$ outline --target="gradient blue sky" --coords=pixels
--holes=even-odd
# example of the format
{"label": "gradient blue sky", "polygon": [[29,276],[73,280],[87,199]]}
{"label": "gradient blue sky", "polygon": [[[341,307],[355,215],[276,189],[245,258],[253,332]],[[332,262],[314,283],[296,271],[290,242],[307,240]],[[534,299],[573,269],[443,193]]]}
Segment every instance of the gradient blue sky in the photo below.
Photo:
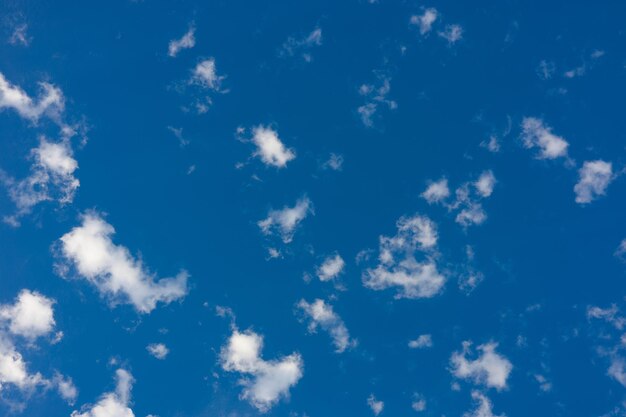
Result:
{"label": "gradient blue sky", "polygon": [[[0,415],[105,417],[322,416],[626,416],[626,302],[626,207],[624,171],[626,160],[626,5],[611,1],[455,1],[159,1],[46,2],[0,1],[0,184]],[[320,272],[321,264],[339,255],[343,261],[332,278]],[[169,353],[158,359],[146,347],[161,343]],[[440,200],[426,191],[437,183]],[[242,362],[239,348],[252,355]]]}

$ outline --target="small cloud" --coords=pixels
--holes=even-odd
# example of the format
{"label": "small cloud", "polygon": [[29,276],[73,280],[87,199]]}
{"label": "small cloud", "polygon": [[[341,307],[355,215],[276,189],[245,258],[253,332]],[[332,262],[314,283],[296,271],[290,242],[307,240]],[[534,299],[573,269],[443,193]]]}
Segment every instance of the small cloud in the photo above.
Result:
{"label": "small cloud", "polygon": [[8,41],[10,45],[16,45],[21,46],[28,47],[32,41],[32,37],[28,35],[28,26],[26,23],[22,23],[15,26],[11,35]]}
{"label": "small cloud", "polygon": [[471,342],[463,342],[463,350],[460,352],[454,352],[451,357],[450,362],[453,375],[461,379],[468,379],[475,383],[494,388],[499,391],[507,387],[507,380],[513,367],[510,361],[496,352],[497,344],[492,342],[478,346],[478,350],[482,353],[472,360],[466,357],[471,354]]}
{"label": "small cloud", "polygon": [[556,66],[553,61],[541,60],[536,68],[536,72],[540,79],[545,80],[551,79],[556,71]]}
{"label": "small cloud", "polygon": [[426,400],[423,395],[419,394],[420,393],[415,393],[413,396],[413,400],[411,406],[414,411],[418,412],[422,412],[426,410],[427,406],[427,404]]}
{"label": "small cloud", "polygon": [[408,347],[412,349],[416,349],[429,348],[433,346],[432,337],[430,334],[423,334],[419,336],[415,339],[410,341],[409,340]]}
{"label": "small cloud", "polygon": [[363,124],[367,127],[372,127],[374,124],[374,117],[381,106],[392,110],[397,108],[397,103],[393,100],[387,98],[391,89],[390,83],[392,78],[379,72],[375,72],[377,75],[379,81],[379,85],[369,84],[362,84],[359,89],[359,94],[366,99],[365,103],[357,108],[357,112],[359,115]]}
{"label": "small cloud", "polygon": [[376,398],[373,393],[367,398],[367,403],[370,408],[375,416],[377,416],[383,411],[384,407],[384,402],[376,399]]}
{"label": "small cloud", "polygon": [[284,57],[292,57],[298,55],[300,55],[303,60],[307,62],[312,62],[312,56],[310,51],[312,48],[321,46],[323,40],[321,28],[317,27],[303,38],[290,37],[283,44],[279,50],[279,56]]}
{"label": "small cloud", "polygon": [[431,31],[433,25],[438,17],[438,11],[434,8],[426,8],[421,15],[413,15],[410,19],[410,23],[418,27],[421,35],[425,35]]}
{"label": "small cloud", "polygon": [[579,171],[579,180],[574,187],[574,191],[576,195],[575,201],[580,204],[587,204],[602,196],[604,196],[609,185],[613,181],[615,177],[612,170],[612,163],[600,160],[593,161],[585,161]]}
{"label": "small cloud", "polygon": [[344,159],[342,155],[334,153],[331,153],[328,159],[322,164],[322,168],[324,169],[328,169],[336,171],[341,171],[343,166]]}
{"label": "small cloud", "polygon": [[443,31],[438,32],[438,35],[447,41],[450,46],[454,44],[462,39],[464,30],[460,25],[456,24],[448,24]]}
{"label": "small cloud", "polygon": [[334,256],[330,256],[325,259],[321,265],[319,265],[316,271],[318,278],[322,281],[328,281],[333,279],[339,276],[342,272],[345,266],[345,262],[339,254],[335,254]]}
{"label": "small cloud", "polygon": [[179,52],[183,49],[189,49],[195,47],[195,27],[192,23],[187,31],[181,38],[172,40],[169,42],[168,49],[168,55],[171,57],[176,57]]}
{"label": "small cloud", "polygon": [[525,117],[522,122],[522,139],[525,147],[530,149],[535,147],[539,148],[540,152],[537,157],[541,159],[555,159],[561,157],[567,157],[567,152],[569,144],[565,139],[552,133],[552,128],[544,124],[543,120],[533,117]]}
{"label": "small cloud", "polygon": [[252,141],[256,146],[256,150],[252,156],[259,157],[264,164],[278,168],[285,168],[288,162],[296,158],[296,152],[291,148],[287,148],[280,139],[276,130],[266,126],[259,125],[252,128]]}
{"label": "small cloud", "polygon": [[151,343],[153,344],[149,344],[146,348],[149,353],[156,358],[160,360],[164,360],[167,356],[169,354],[169,350],[165,344],[161,343]]}
{"label": "small cloud", "polygon": [[349,332],[343,321],[334,311],[331,305],[320,299],[316,299],[311,304],[303,299],[297,305],[298,308],[309,321],[308,329],[310,333],[315,333],[318,326],[330,334],[337,353],[342,353],[347,349],[356,345],[356,341],[350,338]]}
{"label": "small cloud", "polygon": [[268,213],[268,217],[262,220],[257,223],[262,232],[266,235],[271,235],[277,232],[281,237],[283,242],[287,244],[293,240],[294,233],[301,222],[307,217],[309,213],[314,214],[311,201],[306,196],[299,199],[293,207],[286,206],[282,209],[278,210],[272,210]]}
{"label": "small cloud", "polygon": [[441,178],[440,180],[430,183],[425,191],[421,195],[422,199],[423,198],[430,204],[441,202],[449,197],[450,193],[448,186],[448,180],[445,178]]}

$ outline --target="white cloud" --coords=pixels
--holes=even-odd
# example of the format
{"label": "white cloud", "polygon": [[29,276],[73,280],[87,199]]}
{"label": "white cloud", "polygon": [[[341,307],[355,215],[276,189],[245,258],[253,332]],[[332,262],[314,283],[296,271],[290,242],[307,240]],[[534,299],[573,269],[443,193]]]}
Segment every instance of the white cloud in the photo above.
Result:
{"label": "white cloud", "polygon": [[74,173],[78,167],[77,161],[73,157],[73,153],[68,140],[56,143],[48,142],[45,137],[41,137],[39,146],[31,150],[30,155],[33,160],[31,167],[31,172],[29,176],[19,181],[12,178],[0,170],[0,180],[7,188],[10,199],[14,202],[17,210],[15,214],[4,218],[5,222],[15,226],[19,225],[19,218],[29,213],[35,205],[41,202],[55,200],[62,205],[71,203],[80,184],[79,180],[74,177]]}
{"label": "white cloud", "polygon": [[625,258],[626,252],[626,238],[622,240],[618,246],[618,247],[614,253],[615,256],[623,260],[626,260],[626,256]]}
{"label": "white cloud", "polygon": [[489,343],[478,346],[478,350],[482,353],[476,359],[471,360],[466,357],[470,352],[471,342],[464,342],[462,351],[453,353],[450,360],[452,373],[458,378],[471,380],[476,384],[480,384],[501,390],[507,387],[507,379],[512,369],[512,365],[510,361],[496,352],[497,343]]}
{"label": "white cloud", "polygon": [[543,159],[555,159],[561,157],[567,157],[567,153],[569,144],[565,139],[552,133],[552,128],[544,124],[543,120],[532,117],[525,117],[522,122],[522,136],[523,142],[526,148],[531,148],[538,147],[540,151],[538,158]]}
{"label": "white cloud", "polygon": [[392,110],[397,108],[397,103],[393,100],[387,98],[390,92],[390,86],[391,78],[388,76],[379,72],[375,72],[379,81],[379,85],[367,84],[360,85],[359,94],[366,98],[366,103],[356,109],[359,115],[363,124],[367,127],[371,127],[375,124],[373,118],[378,110],[380,105]]}
{"label": "white cloud", "polygon": [[132,385],[134,382],[133,376],[127,371],[123,369],[117,369],[116,374],[117,383],[115,391],[103,394],[99,401],[95,404],[82,406],[81,411],[73,411],[70,417],[134,417],[135,415],[129,407]]}
{"label": "white cloud", "polygon": [[609,368],[607,372],[607,375],[619,382],[622,386],[626,387],[626,363],[622,357],[614,355],[611,359],[611,363]]}
{"label": "white cloud", "polygon": [[493,414],[491,401],[483,394],[477,391],[472,391],[472,397],[478,406],[471,412],[467,412],[463,414],[463,417],[507,417],[504,414],[498,415]]}
{"label": "white cloud", "polygon": [[579,180],[574,189],[576,196],[575,201],[580,204],[586,204],[591,202],[601,196],[606,195],[606,190],[614,177],[611,163],[599,160],[593,161],[585,161],[582,168],[579,169]]}
{"label": "white cloud", "polygon": [[453,44],[457,42],[462,39],[463,35],[463,29],[460,25],[456,24],[448,24],[443,31],[438,32],[438,35],[446,40],[449,44]]}
{"label": "white cloud", "polygon": [[303,362],[299,354],[295,353],[277,360],[266,361],[261,356],[261,351],[263,347],[263,337],[251,331],[241,332],[235,329],[220,354],[221,366],[226,371],[251,375],[249,379],[245,377],[240,381],[244,388],[241,397],[249,402],[262,412],[266,412],[281,399],[289,396],[289,389],[297,384],[303,374]]}
{"label": "white cloud", "polygon": [[279,233],[284,243],[290,243],[293,239],[295,231],[299,224],[306,218],[309,213],[313,213],[312,202],[306,197],[301,197],[292,208],[287,206],[280,210],[272,210],[268,213],[268,217],[262,220],[257,223],[263,233],[270,236],[274,231]]}
{"label": "white cloud", "polygon": [[325,259],[322,264],[318,267],[316,271],[317,275],[321,281],[328,281],[333,279],[339,276],[342,272],[345,266],[345,262],[339,254],[335,254],[334,256],[330,256]]}
{"label": "white cloud", "polygon": [[312,61],[312,56],[309,50],[315,47],[321,46],[323,38],[321,28],[318,27],[304,37],[299,39],[294,37],[289,37],[279,50],[279,56],[294,56],[299,53],[304,61],[308,62]]}
{"label": "white cloud", "polygon": [[52,381],[62,399],[66,401],[71,405],[73,405],[78,395],[78,390],[74,384],[72,379],[61,374],[57,373],[54,377]]}
{"label": "white cloud", "polygon": [[179,52],[183,49],[189,49],[195,47],[195,28],[192,24],[189,29],[181,38],[172,40],[169,42],[168,49],[168,55],[171,57],[176,57]]}
{"label": "white cloud", "polygon": [[376,397],[372,394],[367,398],[367,403],[370,408],[375,416],[377,416],[383,411],[384,407],[384,402],[376,399]]}
{"label": "white cloud", "polygon": [[426,189],[421,195],[429,204],[441,202],[442,201],[449,197],[450,193],[448,186],[448,181],[446,178],[442,178],[435,182],[431,182]]}
{"label": "white cloud", "polygon": [[433,23],[437,20],[438,16],[438,11],[434,8],[428,8],[420,15],[413,15],[410,20],[411,24],[418,26],[421,35],[424,35],[431,31]]}
{"label": "white cloud", "polygon": [[305,315],[309,320],[308,330],[312,333],[316,332],[318,326],[328,332],[332,337],[336,352],[340,353],[351,347],[356,346],[356,341],[350,338],[349,332],[341,318],[336,314],[331,306],[320,299],[316,299],[313,303],[309,303],[302,299],[297,306]]}
{"label": "white cloud", "polygon": [[587,309],[587,318],[589,319],[593,318],[596,319],[603,320],[612,325],[618,330],[622,330],[626,325],[626,318],[620,315],[619,309],[616,304],[612,304],[609,308],[604,309],[600,307],[594,306],[589,306]]}
{"label": "white cloud", "polygon": [[161,343],[151,343],[153,344],[149,344],[146,348],[149,353],[153,356],[158,359],[163,360],[166,358],[169,353],[169,350],[165,344]]}
{"label": "white cloud", "polygon": [[432,337],[430,334],[421,334],[423,335],[419,335],[416,339],[412,340],[408,343],[409,348],[414,349],[429,348],[433,346]]}
{"label": "white cloud", "polygon": [[28,29],[28,25],[26,23],[22,23],[15,26],[11,35],[8,42],[12,45],[29,46],[32,39],[27,33]]}
{"label": "white cloud", "polygon": [[11,340],[0,332],[0,388],[10,384],[23,391],[30,391],[39,386],[45,386],[48,382],[39,372],[32,374],[28,372],[26,363],[23,358],[20,352],[16,350]]}
{"label": "white cloud", "polygon": [[330,169],[336,171],[341,171],[343,165],[344,159],[342,155],[334,153],[331,153],[328,159],[323,163],[322,168],[326,169]]}
{"label": "white cloud", "polygon": [[438,272],[436,264],[432,257],[427,256],[424,262],[418,262],[415,257],[418,252],[428,252],[436,247],[437,239],[436,225],[425,216],[416,215],[412,217],[401,217],[396,224],[398,232],[394,237],[380,236],[379,263],[375,268],[368,268],[363,272],[362,281],[366,287],[376,290],[381,290],[397,286],[396,298],[429,298],[438,294],[442,289],[446,279]]}
{"label": "white cloud", "polygon": [[216,91],[220,91],[222,81],[225,77],[217,74],[216,66],[214,58],[208,58],[197,63],[192,73],[192,82],[204,88]]}
{"label": "white cloud", "polygon": [[496,182],[495,176],[491,170],[487,170],[482,173],[479,178],[474,184],[475,187],[480,196],[485,198],[491,196],[494,187]]}
{"label": "white cloud", "polygon": [[109,298],[112,303],[131,303],[139,313],[149,313],[156,307],[157,302],[168,303],[184,297],[187,293],[187,281],[188,275],[186,271],[182,271],[174,278],[166,278],[155,280],[155,276],[148,272],[140,261],[135,259],[126,247],[113,243],[112,238],[115,232],[114,228],[93,211],[82,215],[82,224],[61,237],[61,254],[66,262],[65,267],[73,265],[80,276],[96,287],[101,294]]}
{"label": "white cloud", "polygon": [[22,117],[36,123],[42,116],[46,116],[54,120],[58,120],[65,107],[65,100],[62,92],[58,87],[46,82],[39,82],[40,93],[37,99],[33,100],[27,93],[18,86],[11,84],[1,72],[0,75],[0,109],[9,108],[13,109]]}
{"label": "white cloud", "polygon": [[425,411],[427,407],[427,403],[426,400],[423,395],[416,393],[413,396],[413,401],[411,405],[412,409],[417,412],[421,412]]}
{"label": "white cloud", "polygon": [[256,145],[257,149],[253,155],[259,157],[267,165],[282,168],[286,166],[289,161],[295,159],[296,155],[294,150],[285,146],[279,138],[277,132],[271,128],[260,125],[253,128],[252,142]]}
{"label": "white cloud", "polygon": [[500,142],[497,136],[493,135],[491,135],[488,140],[486,140],[480,143],[480,146],[485,148],[489,151],[493,153],[495,153],[499,152],[501,147]]}
{"label": "white cloud", "polygon": [[10,305],[0,305],[0,319],[7,320],[9,325],[8,329],[13,334],[22,336],[32,340],[38,337],[48,334],[53,330],[55,323],[53,309],[54,300],[48,298],[36,292],[24,289],[19,294],[14,304]]}

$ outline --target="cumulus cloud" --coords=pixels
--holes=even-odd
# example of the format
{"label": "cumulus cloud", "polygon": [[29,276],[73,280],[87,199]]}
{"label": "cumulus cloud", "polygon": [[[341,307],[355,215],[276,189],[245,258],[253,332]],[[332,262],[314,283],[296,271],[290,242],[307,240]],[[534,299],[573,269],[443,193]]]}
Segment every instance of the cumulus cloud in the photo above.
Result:
{"label": "cumulus cloud", "polygon": [[330,256],[325,259],[318,267],[316,271],[317,275],[321,281],[328,281],[333,279],[339,276],[342,272],[345,266],[345,262],[339,254],[335,254],[334,256]]}
{"label": "cumulus cloud", "polygon": [[429,348],[433,346],[432,337],[430,334],[421,334],[423,335],[419,335],[416,339],[409,341],[408,346],[412,349],[416,349]]}
{"label": "cumulus cloud", "polygon": [[22,336],[31,340],[49,333],[53,330],[55,324],[53,308],[54,300],[48,298],[36,292],[25,289],[19,293],[14,304],[8,305],[0,305],[0,319],[8,321],[8,330],[13,334]]}
{"label": "cumulus cloud", "polygon": [[450,193],[448,186],[448,180],[445,178],[441,178],[440,180],[430,183],[426,189],[421,195],[429,204],[441,202],[449,197]]}
{"label": "cumulus cloud", "polygon": [[325,169],[330,169],[336,171],[341,171],[343,166],[344,159],[342,155],[334,153],[331,153],[328,159],[322,164],[322,168]]}
{"label": "cumulus cloud", "polygon": [[482,141],[480,144],[481,147],[485,148],[489,151],[493,153],[496,153],[500,151],[501,146],[499,138],[495,135],[491,135],[488,140]]}
{"label": "cumulus cloud", "polygon": [[187,281],[188,275],[186,271],[182,271],[174,278],[164,278],[156,280],[154,275],[147,271],[141,261],[135,259],[126,247],[114,243],[112,237],[115,233],[115,229],[102,218],[98,213],[91,212],[81,215],[82,224],[74,228],[60,238],[60,254],[64,262],[59,265],[61,270],[73,266],[79,276],[95,286],[102,296],[107,297],[113,304],[122,303],[132,304],[139,313],[150,313],[159,302],[166,304],[184,297],[187,293]]}
{"label": "cumulus cloud", "polygon": [[211,90],[219,91],[224,77],[217,74],[216,64],[214,58],[208,58],[197,63],[192,72],[192,81],[198,85]]}
{"label": "cumulus cloud", "polygon": [[17,351],[11,340],[4,334],[0,333],[0,390],[5,388],[5,386],[11,385],[23,391],[31,391],[38,386],[48,386],[48,381],[38,372],[34,373],[30,373],[21,353]]}
{"label": "cumulus cloud", "polygon": [[467,356],[471,354],[471,342],[464,342],[462,351],[453,353],[450,360],[451,367],[451,371],[457,378],[470,380],[476,384],[481,384],[495,389],[499,391],[507,387],[507,379],[512,369],[512,365],[510,361],[496,352],[497,344],[492,342],[478,346],[478,349],[481,353],[474,359],[468,359]]}
{"label": "cumulus cloud", "polygon": [[40,91],[39,96],[35,99],[31,98],[25,91],[18,86],[12,84],[5,78],[4,74],[0,73],[0,109],[13,109],[22,117],[36,123],[41,117],[45,116],[58,121],[65,108],[65,100],[62,92],[58,87],[46,82],[39,82]]}
{"label": "cumulus cloud", "polygon": [[282,46],[279,51],[279,56],[284,56],[292,57],[296,55],[300,55],[304,61],[308,62],[312,61],[312,56],[310,50],[315,47],[321,46],[323,40],[321,28],[317,27],[303,38],[289,37]]}
{"label": "cumulus cloud", "polygon": [[271,210],[266,218],[257,223],[261,230],[266,235],[270,235],[277,232],[281,237],[284,243],[290,243],[293,239],[294,234],[299,224],[307,217],[309,213],[313,214],[313,209],[311,201],[306,196],[299,199],[293,207],[286,206],[279,210]]}
{"label": "cumulus cloud", "polygon": [[480,176],[478,180],[474,184],[475,188],[480,196],[485,198],[491,196],[495,185],[496,181],[495,177],[492,171],[488,170],[483,172]]}
{"label": "cumulus cloud", "polygon": [[39,146],[31,150],[30,157],[33,161],[29,176],[21,180],[17,180],[0,170],[0,180],[6,187],[10,198],[16,206],[16,214],[4,217],[4,221],[15,226],[19,226],[19,218],[29,213],[34,206],[44,201],[56,201],[62,205],[71,203],[80,184],[79,180],[73,175],[78,168],[78,163],[73,157],[73,153],[69,141],[50,142],[41,136]]}
{"label": "cumulus cloud", "polygon": [[600,160],[593,161],[585,161],[579,171],[579,180],[574,187],[574,191],[576,195],[575,201],[580,204],[587,204],[601,196],[606,195],[606,190],[615,177],[612,170],[612,163]]}
{"label": "cumulus cloud", "polygon": [[189,49],[195,47],[195,26],[191,25],[188,30],[181,38],[177,39],[171,40],[168,45],[168,55],[171,57],[176,57],[179,52],[183,49]]}
{"label": "cumulus cloud", "polygon": [[621,315],[618,306],[614,304],[607,308],[603,308],[596,306],[589,306],[587,309],[587,319],[597,319],[602,320],[612,325],[618,330],[622,330],[626,325],[626,318]]}
{"label": "cumulus cloud", "polygon": [[63,399],[71,405],[74,405],[76,399],[78,395],[78,390],[74,383],[72,379],[59,373],[56,373],[52,381],[62,399]]}
{"label": "cumulus cloud", "polygon": [[411,16],[410,20],[411,24],[416,25],[419,29],[421,35],[424,35],[430,32],[434,23],[438,17],[438,11],[434,8],[426,8],[421,15],[415,15]]}
{"label": "cumulus cloud", "polygon": [[493,414],[491,401],[483,394],[478,391],[472,391],[472,397],[476,403],[476,407],[473,411],[464,413],[462,417],[506,417],[506,414],[497,415]]}
{"label": "cumulus cloud", "polygon": [[359,89],[359,94],[365,98],[366,102],[357,108],[357,112],[359,115],[363,124],[367,127],[372,127],[374,124],[374,116],[381,106],[385,107],[392,110],[397,108],[397,103],[393,100],[387,98],[390,92],[391,88],[390,84],[391,78],[383,73],[375,72],[379,81],[378,85],[372,84],[362,84]]}
{"label": "cumulus cloud", "polygon": [[259,157],[266,165],[280,168],[284,168],[290,160],[295,159],[296,155],[294,150],[286,147],[280,139],[277,132],[272,128],[260,125],[253,128],[252,142],[258,147],[252,156]]}
{"label": "cumulus cloud", "polygon": [[[437,234],[436,225],[428,217],[416,215],[412,217],[402,217],[396,222],[397,233],[394,237],[380,236],[379,241],[379,248],[378,265],[374,268],[368,268],[363,272],[362,279],[365,286],[374,290],[381,290],[396,287],[396,298],[429,298],[435,296],[441,291],[446,280],[437,270],[437,266],[431,251],[435,248],[437,241]],[[421,262],[416,261],[416,256],[420,253],[425,256],[425,260]]]}
{"label": "cumulus cloud", "polygon": [[375,416],[377,416],[383,411],[384,407],[384,402],[376,399],[376,398],[373,393],[367,398],[367,403],[370,408]]}
{"label": "cumulus cloud", "polygon": [[103,394],[98,402],[92,405],[90,404],[82,406],[81,411],[73,411],[70,417],[134,417],[135,415],[130,407],[129,409],[132,386],[134,382],[133,376],[127,371],[123,369],[116,370],[116,387],[115,391]]}
{"label": "cumulus cloud", "polygon": [[317,328],[320,327],[329,333],[333,341],[336,351],[340,353],[351,347],[356,345],[356,341],[350,338],[349,332],[342,319],[334,311],[331,305],[320,299],[317,299],[310,303],[302,299],[297,306],[304,314],[309,321],[308,330],[312,333],[316,332]]}
{"label": "cumulus cloud", "polygon": [[246,375],[240,382],[243,387],[242,398],[248,401],[261,412],[267,412],[282,398],[288,398],[290,388],[296,385],[303,375],[303,362],[301,356],[296,353],[274,360],[266,361],[261,356],[263,345],[263,337],[251,331],[240,332],[235,328],[226,345],[222,347],[220,355],[221,366],[225,371],[236,372]]}
{"label": "cumulus cloud", "polygon": [[522,140],[526,148],[539,148],[539,154],[536,156],[541,159],[555,159],[561,157],[567,157],[569,143],[563,138],[552,133],[551,127],[546,125],[543,120],[533,117],[525,117],[522,122]]}
{"label": "cumulus cloud", "polygon": [[149,344],[146,348],[150,355],[151,355],[160,360],[164,360],[167,356],[169,354],[169,350],[165,344],[161,343],[151,343],[153,344]]}
{"label": "cumulus cloud", "polygon": [[460,25],[456,24],[448,24],[443,31],[438,32],[438,35],[447,41],[449,45],[454,44],[462,39],[463,35],[463,29]]}

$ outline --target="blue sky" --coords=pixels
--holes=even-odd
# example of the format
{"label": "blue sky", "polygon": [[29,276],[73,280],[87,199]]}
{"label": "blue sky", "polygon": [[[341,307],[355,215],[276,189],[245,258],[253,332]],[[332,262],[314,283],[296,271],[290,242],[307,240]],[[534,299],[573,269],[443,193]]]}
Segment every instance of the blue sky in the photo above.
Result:
{"label": "blue sky", "polygon": [[626,416],[625,179],[626,7],[618,2],[534,2],[280,1],[144,2],[1,2],[0,61],[0,415],[92,417],[317,416]]}

